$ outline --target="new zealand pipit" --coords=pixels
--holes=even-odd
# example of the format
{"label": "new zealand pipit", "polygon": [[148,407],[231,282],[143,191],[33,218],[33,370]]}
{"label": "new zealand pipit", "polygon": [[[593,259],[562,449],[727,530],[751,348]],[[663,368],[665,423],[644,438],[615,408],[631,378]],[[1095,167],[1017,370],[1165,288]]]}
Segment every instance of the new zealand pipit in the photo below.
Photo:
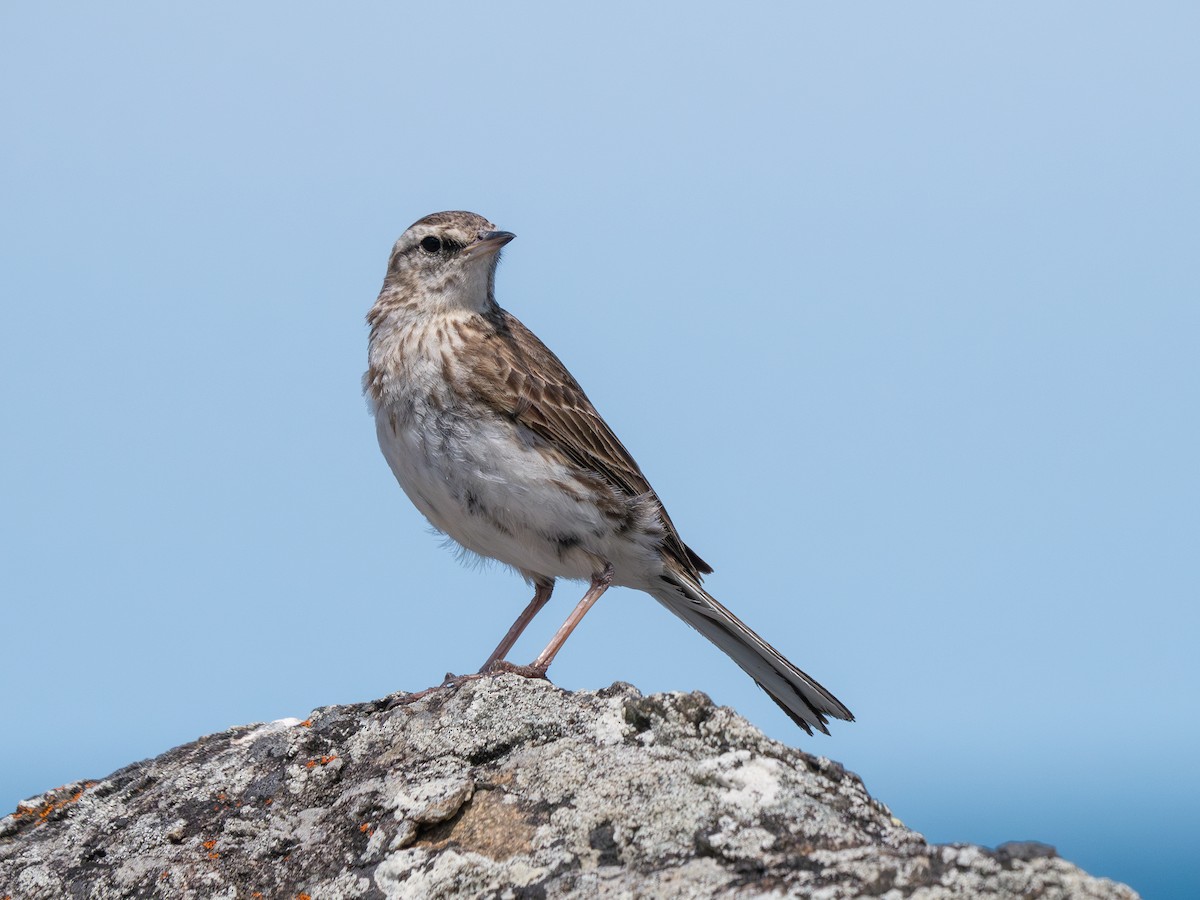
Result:
{"label": "new zealand pipit", "polygon": [[518,320],[496,304],[494,278],[501,248],[514,238],[474,213],[438,212],[416,222],[396,241],[381,291],[370,313],[369,367],[364,380],[383,454],[408,497],[436,528],[471,552],[509,564],[533,585],[535,595],[480,670],[494,670],[550,596],[556,578],[591,581],[585,596],[527,672],[544,673],[572,630],[609,586],[621,585],[647,592],[728,654],[801,728],[826,730],[828,716],[852,721],[852,714],[831,693],[793,665],[701,588],[702,575],[713,570],[683,542],[644,474],[558,358]]}

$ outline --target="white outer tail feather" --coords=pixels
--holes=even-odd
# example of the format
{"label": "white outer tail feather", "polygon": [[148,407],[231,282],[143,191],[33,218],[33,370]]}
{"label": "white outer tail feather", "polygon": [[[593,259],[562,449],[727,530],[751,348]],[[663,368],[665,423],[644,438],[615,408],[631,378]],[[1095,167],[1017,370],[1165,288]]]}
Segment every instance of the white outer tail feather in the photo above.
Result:
{"label": "white outer tail feather", "polygon": [[855,718],[846,707],[821,685],[790,662],[689,577],[673,572],[663,576],[663,585],[650,593],[672,612],[698,631],[736,662],[793,720],[811,735],[813,727],[828,734],[826,716],[851,721]]}

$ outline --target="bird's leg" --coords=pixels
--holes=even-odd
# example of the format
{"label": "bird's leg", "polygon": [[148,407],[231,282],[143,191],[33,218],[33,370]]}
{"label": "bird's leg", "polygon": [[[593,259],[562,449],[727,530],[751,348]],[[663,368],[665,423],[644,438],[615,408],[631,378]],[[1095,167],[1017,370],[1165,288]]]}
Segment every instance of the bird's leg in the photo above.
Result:
{"label": "bird's leg", "polygon": [[613,566],[607,562],[602,571],[593,576],[588,590],[564,623],[559,629],[546,647],[529,668],[537,673],[544,674],[568,637],[577,626],[589,610],[611,584],[613,576]]}
{"label": "bird's leg", "polygon": [[531,601],[515,621],[499,644],[479,670],[479,674],[485,674],[492,670],[498,662],[503,660],[528,625],[550,599],[554,585],[554,578],[546,580],[541,579],[535,580],[535,592]]}

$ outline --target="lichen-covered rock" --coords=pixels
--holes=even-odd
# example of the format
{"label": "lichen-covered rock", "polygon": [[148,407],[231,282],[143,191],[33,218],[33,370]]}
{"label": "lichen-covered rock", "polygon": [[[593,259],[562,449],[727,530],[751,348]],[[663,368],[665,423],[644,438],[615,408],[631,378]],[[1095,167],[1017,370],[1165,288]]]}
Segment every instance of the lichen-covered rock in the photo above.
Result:
{"label": "lichen-covered rock", "polygon": [[338,900],[342,898],[772,897],[855,898],[1136,898],[1127,887],[1089,876],[1039,844],[1007,845],[994,852],[970,845],[934,846],[901,824],[842,766],[771,741],[738,715],[698,694],[641,695],[629,685],[572,694],[547,683],[504,674],[416,695],[398,694],[376,703],[318,709],[307,721],[286,720],[214,734],[94,782],[79,782],[26,802],[0,822],[0,898],[39,900],[46,898],[189,898]]}

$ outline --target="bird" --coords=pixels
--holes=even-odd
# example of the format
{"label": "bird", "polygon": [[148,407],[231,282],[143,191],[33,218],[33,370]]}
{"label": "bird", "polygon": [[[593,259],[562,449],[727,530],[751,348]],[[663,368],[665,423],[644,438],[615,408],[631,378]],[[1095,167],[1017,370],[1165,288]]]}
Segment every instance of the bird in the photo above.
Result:
{"label": "bird", "polygon": [[[394,244],[381,290],[369,312],[368,367],[362,382],[382,453],[405,494],[433,527],[470,554],[499,561],[521,574],[534,591],[531,599],[474,678],[505,670],[542,678],[571,632],[610,586],[624,586],[649,594],[733,659],[800,728],[828,733],[829,718],[853,721],[853,714],[821,684],[805,674],[702,588],[703,577],[714,570],[684,542],[646,476],[559,358],[495,298],[495,279],[501,251],[516,236],[470,211],[445,211],[427,215],[410,226]],[[527,626],[547,603],[558,579],[589,582],[585,594],[539,656],[528,666],[515,666],[505,658]]]}

